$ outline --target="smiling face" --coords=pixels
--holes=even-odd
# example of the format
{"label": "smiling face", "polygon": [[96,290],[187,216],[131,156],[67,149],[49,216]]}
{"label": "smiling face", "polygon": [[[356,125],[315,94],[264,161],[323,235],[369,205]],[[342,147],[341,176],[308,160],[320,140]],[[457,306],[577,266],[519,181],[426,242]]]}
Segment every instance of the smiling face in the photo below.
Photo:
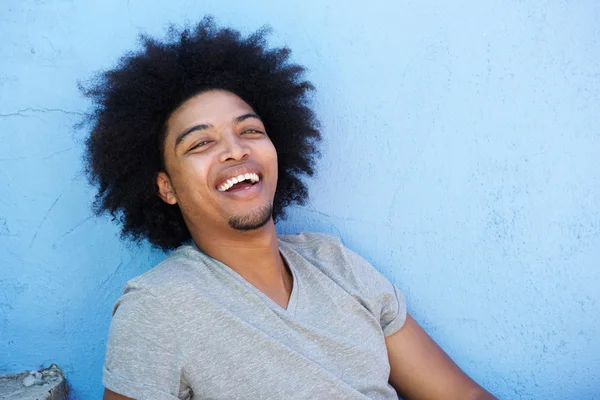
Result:
{"label": "smiling face", "polygon": [[271,221],[272,205],[277,183],[277,154],[260,118],[249,105],[233,93],[220,90],[211,90],[190,98],[173,112],[168,121],[163,153],[166,172],[160,172],[157,181],[160,197],[169,204],[178,204],[190,232],[197,231],[203,232],[224,229],[249,230],[256,229]]}

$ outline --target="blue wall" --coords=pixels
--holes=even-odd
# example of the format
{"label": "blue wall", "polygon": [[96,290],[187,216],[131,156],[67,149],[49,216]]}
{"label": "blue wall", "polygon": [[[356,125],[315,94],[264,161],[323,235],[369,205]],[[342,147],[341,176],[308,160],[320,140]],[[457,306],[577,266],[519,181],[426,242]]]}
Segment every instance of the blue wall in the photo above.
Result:
{"label": "blue wall", "polygon": [[108,219],[93,218],[89,207],[94,195],[82,173],[82,143],[85,133],[72,128],[89,106],[77,91],[76,81],[115,64],[124,51],[135,48],[139,31],[162,36],[168,22],[198,21],[206,13],[214,14],[220,22],[250,32],[266,22],[274,27],[273,45],[289,44],[296,61],[310,67],[309,77],[319,89],[314,102],[326,138],[318,177],[311,181],[312,199],[306,207],[291,209],[289,220],[279,225],[280,232],[307,230],[334,232],[406,292],[411,313],[468,374],[503,399],[600,399],[600,3],[596,1],[384,1],[327,1],[313,0],[259,1],[107,1],[99,2],[4,0],[0,7],[0,355],[0,373],[14,372],[54,362],[63,367],[73,389],[72,399],[97,399],[102,392],[101,371],[111,308],[126,280],[152,267],[164,255],[149,248],[119,241],[117,227]]}

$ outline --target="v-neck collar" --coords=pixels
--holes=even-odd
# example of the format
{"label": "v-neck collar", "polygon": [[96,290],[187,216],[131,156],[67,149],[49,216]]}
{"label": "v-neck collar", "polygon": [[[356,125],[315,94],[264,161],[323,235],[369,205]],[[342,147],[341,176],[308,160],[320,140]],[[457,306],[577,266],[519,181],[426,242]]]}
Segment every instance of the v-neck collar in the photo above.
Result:
{"label": "v-neck collar", "polygon": [[278,246],[279,252],[292,275],[292,288],[286,309],[284,308],[249,282],[240,274],[222,262],[207,255],[200,250],[192,240],[191,243],[192,248],[203,256],[209,259],[223,271],[245,286],[250,291],[259,297],[273,310],[279,313],[287,314],[289,316],[294,316],[296,311],[296,307],[299,289],[298,275],[295,270],[295,267],[291,261],[291,257],[287,254],[288,250],[278,239]]}

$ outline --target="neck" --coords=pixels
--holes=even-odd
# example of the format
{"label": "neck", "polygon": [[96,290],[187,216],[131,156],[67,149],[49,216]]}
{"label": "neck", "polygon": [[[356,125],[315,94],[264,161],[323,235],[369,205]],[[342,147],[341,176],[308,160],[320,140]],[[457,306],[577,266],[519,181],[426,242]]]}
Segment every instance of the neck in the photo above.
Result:
{"label": "neck", "polygon": [[283,308],[287,308],[293,285],[293,280],[291,271],[287,269],[282,257],[279,252],[278,240],[273,220],[272,219],[263,227],[250,231],[238,231],[228,227],[214,227],[203,229],[190,229],[193,240],[202,252],[226,265],[235,271],[248,282],[276,302]]}
{"label": "neck", "polygon": [[267,224],[260,228],[249,231],[239,231],[229,227],[218,229],[213,227],[205,232],[198,230],[191,231],[192,237],[195,243],[202,252],[228,266],[253,284],[265,284],[269,285],[281,283],[286,270],[278,248],[278,238],[272,218]]}

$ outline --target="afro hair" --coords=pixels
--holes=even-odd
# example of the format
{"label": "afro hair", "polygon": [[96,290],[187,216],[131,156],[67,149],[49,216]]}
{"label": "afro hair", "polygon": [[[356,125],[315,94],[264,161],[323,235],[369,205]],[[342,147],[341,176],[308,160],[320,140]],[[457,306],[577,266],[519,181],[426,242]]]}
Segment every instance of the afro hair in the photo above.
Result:
{"label": "afro hair", "polygon": [[304,80],[305,67],[289,62],[290,50],[286,47],[269,49],[266,40],[269,30],[265,28],[245,37],[235,30],[217,27],[212,18],[206,17],[194,28],[170,28],[164,41],[141,35],[142,50],[125,54],[114,69],[102,72],[80,86],[82,93],[92,100],[93,107],[85,122],[91,125],[91,132],[86,141],[86,171],[91,182],[98,190],[94,204],[95,214],[108,213],[122,224],[122,236],[138,241],[145,238],[154,246],[166,250],[176,248],[191,237],[177,205],[170,205],[162,201],[157,194],[156,179],[159,172],[164,169],[163,150],[167,121],[172,112],[192,96],[213,89],[226,90],[239,96],[260,115],[278,154],[278,181],[273,207],[275,221],[285,216],[284,209],[291,204],[304,204],[309,193],[302,176],[312,176],[315,159],[318,155],[317,144],[321,137],[318,122],[309,106],[309,95],[314,89],[310,82]]}

